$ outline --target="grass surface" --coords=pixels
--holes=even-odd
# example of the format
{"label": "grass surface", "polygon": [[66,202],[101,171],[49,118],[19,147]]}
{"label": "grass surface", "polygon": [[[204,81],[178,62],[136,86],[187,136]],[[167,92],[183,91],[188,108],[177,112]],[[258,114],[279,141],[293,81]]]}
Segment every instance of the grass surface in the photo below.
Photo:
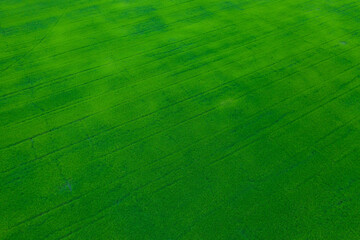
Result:
{"label": "grass surface", "polygon": [[360,2],[352,0],[337,1],[333,0],[306,1],[302,0],[180,0],[162,1],[92,0],[66,1],[34,0],[30,1],[2,0],[0,7],[0,239],[108,239],[171,239],[330,240],[334,239],[345,240],[360,239],[360,160]]}

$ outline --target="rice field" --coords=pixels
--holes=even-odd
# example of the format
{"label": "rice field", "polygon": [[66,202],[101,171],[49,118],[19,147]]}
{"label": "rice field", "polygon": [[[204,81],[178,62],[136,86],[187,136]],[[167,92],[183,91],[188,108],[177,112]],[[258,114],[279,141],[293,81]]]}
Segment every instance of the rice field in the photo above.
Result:
{"label": "rice field", "polygon": [[34,0],[30,1],[4,0],[0,2],[0,240],[77,239],[180,240],[360,240],[360,2],[352,0],[206,0],[135,1],[121,0]]}

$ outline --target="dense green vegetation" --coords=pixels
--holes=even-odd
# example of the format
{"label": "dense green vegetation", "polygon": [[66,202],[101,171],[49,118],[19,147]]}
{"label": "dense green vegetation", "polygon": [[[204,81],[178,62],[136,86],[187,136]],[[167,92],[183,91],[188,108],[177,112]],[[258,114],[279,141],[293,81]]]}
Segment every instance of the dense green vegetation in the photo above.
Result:
{"label": "dense green vegetation", "polygon": [[34,0],[30,1],[4,0],[0,4],[0,239],[87,239],[144,239],[165,240],[184,239],[315,240],[328,239],[351,240],[360,238],[360,2],[352,0],[337,1],[333,0],[206,0],[135,1],[121,0]]}

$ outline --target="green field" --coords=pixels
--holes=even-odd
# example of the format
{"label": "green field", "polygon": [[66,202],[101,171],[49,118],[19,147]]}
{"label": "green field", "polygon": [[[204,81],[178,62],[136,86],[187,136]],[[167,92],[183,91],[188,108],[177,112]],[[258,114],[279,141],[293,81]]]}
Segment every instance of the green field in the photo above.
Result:
{"label": "green field", "polygon": [[0,240],[78,239],[93,240],[183,240],[360,240],[360,2],[353,0],[206,0],[133,1],[125,0],[2,0],[0,4]]}

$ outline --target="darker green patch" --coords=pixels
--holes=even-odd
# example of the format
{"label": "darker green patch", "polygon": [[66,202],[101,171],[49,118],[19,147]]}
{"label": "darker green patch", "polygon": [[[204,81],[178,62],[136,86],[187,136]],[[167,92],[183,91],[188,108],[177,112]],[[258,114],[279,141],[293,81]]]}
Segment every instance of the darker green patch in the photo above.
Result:
{"label": "darker green patch", "polygon": [[162,18],[158,17],[151,17],[145,21],[135,25],[133,28],[133,35],[144,35],[159,32],[163,32],[167,30],[167,25]]}
{"label": "darker green patch", "polygon": [[243,10],[246,5],[246,3],[244,2],[236,2],[236,3],[233,1],[225,1],[220,3],[219,2],[219,6],[221,10]]}
{"label": "darker green patch", "polygon": [[5,37],[16,35],[30,34],[30,33],[34,32],[48,28],[57,21],[58,17],[52,17],[42,20],[37,20],[30,22],[24,23],[24,24],[0,29],[0,33]]}

